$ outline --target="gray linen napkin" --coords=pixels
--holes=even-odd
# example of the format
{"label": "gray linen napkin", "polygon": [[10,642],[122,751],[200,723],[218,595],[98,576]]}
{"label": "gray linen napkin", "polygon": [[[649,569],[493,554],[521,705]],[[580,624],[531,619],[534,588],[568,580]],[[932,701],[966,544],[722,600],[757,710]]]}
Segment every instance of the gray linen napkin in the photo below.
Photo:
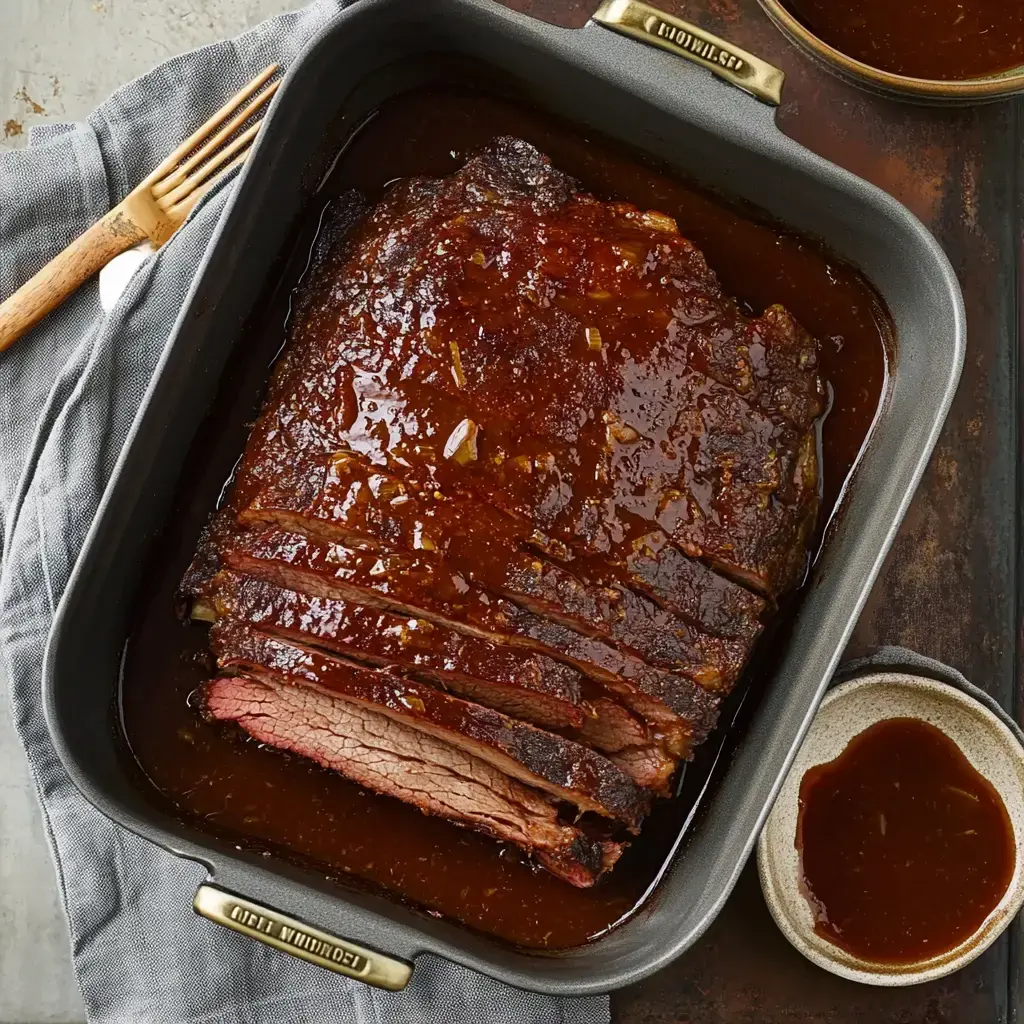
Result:
{"label": "gray linen napkin", "polygon": [[870,655],[844,664],[838,669],[832,681],[833,686],[869,672],[899,672],[926,677],[953,686],[980,702],[1001,720],[1024,747],[1024,731],[1011,714],[993,697],[981,688],[970,682],[957,669],[911,650],[897,646],[883,646]]}
{"label": "gray linen napkin", "polygon": [[[607,997],[566,1000],[529,995],[436,958],[421,957],[410,988],[399,994],[377,992],[271,950],[191,915],[191,896],[205,872],[195,863],[177,860],[111,823],[79,797],[50,746],[40,701],[41,660],[51,619],[119,451],[226,198],[226,188],[204,200],[181,231],[138,270],[112,314],[103,316],[93,281],[0,359],[0,648],[10,682],[14,718],[35,778],[68,919],[74,960],[90,1020],[115,1024],[302,1022],[479,1022],[483,1024],[585,1024],[609,1021]],[[0,297],[4,297],[115,203],[181,139],[263,66],[277,60],[287,65],[307,42],[344,4],[344,0],[322,0],[301,11],[274,19],[236,39],[180,56],[118,91],[82,124],[48,127],[33,133],[29,149],[0,154]]]}

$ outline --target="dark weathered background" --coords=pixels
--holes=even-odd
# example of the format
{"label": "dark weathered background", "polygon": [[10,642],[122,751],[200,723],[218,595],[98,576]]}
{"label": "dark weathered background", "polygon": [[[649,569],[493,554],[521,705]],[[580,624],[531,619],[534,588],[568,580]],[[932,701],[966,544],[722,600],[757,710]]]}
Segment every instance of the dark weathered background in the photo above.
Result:
{"label": "dark weathered background", "polygon": [[[1009,706],[1014,701],[1017,555],[1017,292],[1019,104],[1007,103],[950,111],[897,104],[846,86],[813,64],[779,35],[753,0],[659,0],[661,5],[752,50],[788,72],[779,126],[796,140],[883,187],[911,208],[935,233],[956,266],[967,300],[970,345],[962,385],[939,448],[851,645],[851,656],[888,641],[904,644],[953,664]],[[616,1024],[1000,1024],[1017,1018],[1015,965],[1021,954],[1006,938],[966,970],[936,984],[891,992],[852,985],[816,969],[789,947],[767,915],[754,871],[748,870],[721,917],[693,951],[651,980],[612,997]],[[21,145],[31,124],[81,117],[117,85],[174,53],[238,30],[303,0],[0,0],[0,145]],[[4,719],[0,697],[0,1020],[17,1024],[81,1020],[81,1007],[67,961],[67,940],[20,750]],[[568,26],[582,26],[599,0],[503,0],[520,11]]]}
{"label": "dark weathered background", "polygon": [[[658,4],[780,66],[788,75],[777,120],[782,130],[814,151],[875,183],[904,203],[933,231],[951,259],[964,291],[969,326],[967,359],[959,392],[932,462],[847,652],[856,657],[883,643],[900,643],[953,665],[1009,707],[1015,707],[1017,596],[1017,294],[1019,102],[958,109],[914,106],[883,99],[841,82],[787,43],[753,0],[661,0]],[[1016,1019],[1015,982],[1010,966],[1020,958],[1015,940],[1005,937],[967,969],[934,984],[894,990],[863,987],[831,976],[805,961],[777,931],[764,905],[754,868],[750,865],[721,916],[693,950],[653,978],[612,997],[616,1024],[720,1024],[806,1022],[857,1024],[993,1024]],[[580,26],[597,6],[596,0],[503,0],[511,7],[563,25]]]}

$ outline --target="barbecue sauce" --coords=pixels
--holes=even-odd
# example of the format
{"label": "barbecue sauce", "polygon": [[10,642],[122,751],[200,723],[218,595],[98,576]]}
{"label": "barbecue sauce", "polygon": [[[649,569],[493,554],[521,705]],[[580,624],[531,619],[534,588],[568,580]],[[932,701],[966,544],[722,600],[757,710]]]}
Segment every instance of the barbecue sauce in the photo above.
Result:
{"label": "barbecue sauce", "polygon": [[882,720],[853,738],[837,759],[810,769],[801,780],[797,837],[806,892],[815,914],[817,933],[862,960],[891,965],[919,962],[951,950],[975,933],[1004,895],[1014,870],[1016,854],[1012,826],[1002,800],[991,784],[976,771],[955,743],[936,727],[916,718]]}
{"label": "barbecue sauce", "polygon": [[725,288],[752,314],[778,301],[821,342],[821,372],[830,386],[830,407],[821,432],[823,488],[819,535],[828,522],[867,436],[884,392],[892,327],[875,293],[859,273],[833,258],[818,245],[642,162],[633,154],[474,86],[440,84],[389,100],[349,140],[315,200],[276,288],[256,314],[223,379],[218,400],[198,435],[165,533],[155,550],[125,654],[120,693],[123,730],[146,792],[160,805],[219,841],[299,865],[348,889],[355,887],[402,900],[424,913],[451,919],[520,947],[548,950],[578,946],[606,932],[642,905],[678,848],[720,761],[756,702],[758,673],[770,674],[777,651],[768,640],[759,647],[756,668],[723,706],[720,728],[687,765],[673,800],[660,801],[614,870],[592,889],[576,889],[536,867],[513,849],[363,789],[311,762],[247,740],[234,728],[205,721],[195,709],[197,688],[211,675],[205,628],[181,624],[173,596],[195,549],[197,538],[243,447],[264,390],[270,364],[282,345],[292,292],[305,269],[325,204],[355,188],[374,204],[394,177],[450,174],[498,134],[526,138],[601,199],[623,199],[677,218],[680,232],[700,246]]}
{"label": "barbecue sauce", "polygon": [[782,0],[785,6],[821,40],[850,57],[884,71],[907,76],[938,80],[959,80],[992,75],[1024,64],[1024,0],[879,0],[858,0],[849,4],[832,0]]}

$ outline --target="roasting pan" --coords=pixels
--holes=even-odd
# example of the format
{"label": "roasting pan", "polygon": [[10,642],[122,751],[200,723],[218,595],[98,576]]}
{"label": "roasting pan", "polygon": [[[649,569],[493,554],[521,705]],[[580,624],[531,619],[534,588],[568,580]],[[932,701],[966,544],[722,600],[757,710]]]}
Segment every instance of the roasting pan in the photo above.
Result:
{"label": "roasting pan", "polygon": [[[57,613],[45,660],[43,691],[47,720],[58,755],[81,792],[108,817],[175,854],[203,863],[211,876],[196,895],[196,910],[237,930],[340,972],[389,988],[402,988],[419,953],[432,952],[528,990],[565,995],[604,992],[634,982],[664,966],[695,942],[720,910],[741,871],[919,481],[954,394],[964,354],[966,322],[957,281],[938,244],[909,212],[886,194],[785,138],[773,120],[783,75],[740,50],[643,5],[612,0],[581,30],[559,29],[516,14],[486,0],[362,0],[335,17],[290,69],[253,155],[229,201],[138,415]],[[798,611],[779,668],[767,683],[749,727],[654,897],[630,920],[593,944],[556,954],[526,953],[375,895],[342,889],[319,874],[232,847],[157,809],[119,753],[112,694],[137,592],[156,537],[161,534],[194,434],[212,404],[229,352],[244,341],[242,327],[278,268],[278,258],[338,147],[326,125],[354,125],[390,95],[416,86],[418,59],[428,53],[473,59],[521,82],[528,102],[635,149],[686,176],[753,204],[801,233],[813,234],[866,275],[887,302],[898,336],[888,386],[875,426]],[[189,907],[160,907],[160,914],[189,913]]]}

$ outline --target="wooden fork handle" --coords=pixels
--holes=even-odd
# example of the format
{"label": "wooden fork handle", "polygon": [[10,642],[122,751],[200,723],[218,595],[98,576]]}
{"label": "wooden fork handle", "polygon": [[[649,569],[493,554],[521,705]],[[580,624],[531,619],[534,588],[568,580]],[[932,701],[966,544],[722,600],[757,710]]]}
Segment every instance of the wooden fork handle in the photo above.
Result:
{"label": "wooden fork handle", "polygon": [[129,249],[146,238],[146,234],[118,205],[54,258],[0,305],[0,353],[60,304],[115,256]]}

